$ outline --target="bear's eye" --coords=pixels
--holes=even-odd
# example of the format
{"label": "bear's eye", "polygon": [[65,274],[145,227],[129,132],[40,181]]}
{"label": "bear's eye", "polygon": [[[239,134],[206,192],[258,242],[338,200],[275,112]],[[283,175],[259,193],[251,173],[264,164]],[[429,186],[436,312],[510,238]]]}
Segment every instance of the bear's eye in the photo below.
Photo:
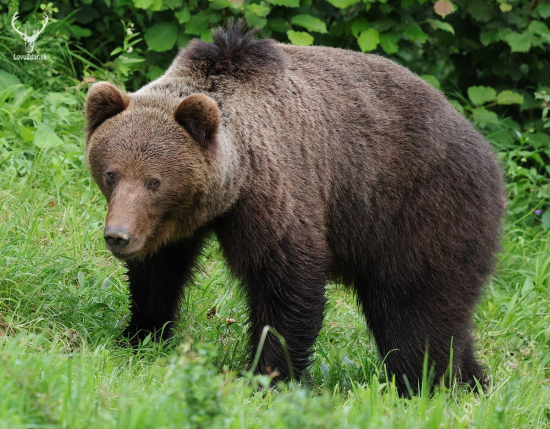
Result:
{"label": "bear's eye", "polygon": [[107,172],[106,175],[106,181],[108,185],[114,185],[116,182],[116,174],[112,172]]}
{"label": "bear's eye", "polygon": [[160,183],[161,182],[157,179],[152,179],[147,182],[147,188],[151,189],[155,189],[159,187]]}

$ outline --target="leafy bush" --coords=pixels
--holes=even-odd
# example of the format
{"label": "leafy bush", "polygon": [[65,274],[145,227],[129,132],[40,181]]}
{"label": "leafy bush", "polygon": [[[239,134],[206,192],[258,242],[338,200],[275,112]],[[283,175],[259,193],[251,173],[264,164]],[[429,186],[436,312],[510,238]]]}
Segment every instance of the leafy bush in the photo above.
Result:
{"label": "leafy bush", "polygon": [[260,36],[298,45],[325,45],[370,52],[389,57],[408,67],[453,99],[455,107],[473,121],[487,135],[499,152],[509,183],[511,215],[529,222],[541,222],[545,228],[550,227],[549,197],[550,131],[550,31],[547,24],[550,13],[550,2],[533,0],[438,0],[402,0],[398,3],[382,0],[192,0],[181,2],[174,0],[111,0],[74,2],[63,0],[55,3],[38,5],[31,1],[12,1],[0,15],[0,47],[12,53],[22,53],[23,45],[9,24],[14,12],[19,11],[24,28],[32,28],[33,18],[47,12],[51,18],[46,31],[37,41],[37,51],[50,53],[48,62],[16,62],[7,55],[0,62],[0,69],[17,76],[23,82],[50,88],[60,84],[59,75],[72,82],[66,86],[83,86],[82,78],[108,79],[132,91],[161,75],[180,48],[185,47],[193,37],[210,40],[210,28],[224,24],[232,17],[243,17],[250,26],[258,28]]}

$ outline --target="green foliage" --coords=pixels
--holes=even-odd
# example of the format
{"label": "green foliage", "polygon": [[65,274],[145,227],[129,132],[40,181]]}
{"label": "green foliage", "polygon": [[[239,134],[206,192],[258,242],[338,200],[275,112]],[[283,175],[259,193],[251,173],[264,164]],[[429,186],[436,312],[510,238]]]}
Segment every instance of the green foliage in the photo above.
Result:
{"label": "green foliage", "polygon": [[155,24],[146,31],[144,36],[148,47],[150,50],[160,52],[172,49],[176,43],[178,31],[178,25],[174,22],[161,22]]}
{"label": "green foliage", "polygon": [[[506,168],[525,165],[530,173],[526,176],[522,170],[515,170],[510,188],[514,199],[510,201],[513,210],[520,204],[526,213],[534,210],[535,194],[544,208],[548,206],[544,182],[548,180],[548,155],[539,144],[533,146],[530,141],[542,141],[548,133],[548,96],[550,85],[550,32],[548,26],[550,7],[547,1],[517,0],[448,1],[406,0],[391,2],[384,0],[193,0],[179,2],[172,0],[116,0],[86,1],[76,6],[67,0],[37,8],[32,1],[12,1],[8,9],[0,13],[0,50],[16,54],[24,52],[21,40],[10,27],[10,17],[19,10],[23,27],[32,30],[34,11],[46,10],[51,18],[46,30],[37,40],[36,52],[48,53],[48,61],[18,62],[0,54],[0,69],[17,76],[22,83],[35,82],[35,76],[41,76],[40,84],[58,90],[56,76],[65,75],[74,79],[70,86],[81,85],[82,78],[105,78],[132,91],[163,74],[179,48],[186,46],[195,37],[211,41],[210,30],[235,17],[243,17],[249,25],[259,29],[259,35],[302,46],[327,45],[387,56],[408,67],[455,100],[455,107],[485,132],[506,159]],[[42,125],[39,136],[49,133]],[[526,221],[538,222],[538,217],[528,217]],[[518,180],[523,183],[521,189],[515,188]]]}
{"label": "green foliage", "polygon": [[291,19],[291,23],[301,27],[303,27],[310,31],[321,33],[327,33],[327,29],[325,23],[319,19],[310,15],[300,14],[292,17]]}
{"label": "green foliage", "polygon": [[289,39],[294,45],[303,46],[308,46],[312,44],[314,40],[313,36],[306,32],[289,30],[287,33],[287,35]]}
{"label": "green foliage", "polygon": [[378,31],[374,28],[370,28],[362,32],[357,39],[360,49],[364,52],[372,51],[375,50],[380,42],[380,35]]}
{"label": "green foliage", "polygon": [[468,89],[468,95],[471,101],[476,105],[482,105],[488,102],[496,100],[496,92],[493,88],[489,87],[479,86],[473,86]]}

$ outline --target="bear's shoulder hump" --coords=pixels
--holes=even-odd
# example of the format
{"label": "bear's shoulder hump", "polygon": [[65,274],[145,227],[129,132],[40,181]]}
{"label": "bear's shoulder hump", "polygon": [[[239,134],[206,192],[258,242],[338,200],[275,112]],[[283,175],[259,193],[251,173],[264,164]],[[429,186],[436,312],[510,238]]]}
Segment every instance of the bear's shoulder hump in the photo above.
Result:
{"label": "bear's shoulder hump", "polygon": [[239,80],[248,79],[253,76],[277,73],[285,68],[284,54],[273,39],[258,39],[254,38],[255,30],[247,31],[246,26],[243,20],[229,22],[228,27],[215,29],[212,33],[213,43],[208,43],[197,39],[192,41],[187,48],[182,50],[178,55],[172,67],[175,72],[181,70],[187,72],[198,73],[200,77],[225,76]]}

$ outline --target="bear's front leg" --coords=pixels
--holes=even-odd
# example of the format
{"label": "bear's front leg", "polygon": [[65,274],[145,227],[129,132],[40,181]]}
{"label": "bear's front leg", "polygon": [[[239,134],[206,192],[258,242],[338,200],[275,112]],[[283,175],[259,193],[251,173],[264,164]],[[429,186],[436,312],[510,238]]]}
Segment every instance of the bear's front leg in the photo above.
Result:
{"label": "bear's front leg", "polygon": [[144,261],[136,260],[127,261],[130,296],[130,303],[131,319],[123,334],[130,339],[132,345],[136,345],[152,332],[155,340],[166,339],[170,337],[173,324],[177,317],[181,298],[184,287],[191,277],[195,262],[202,248],[203,237],[202,236],[163,246],[154,255],[148,256]]}
{"label": "bear's front leg", "polygon": [[322,326],[325,306],[326,264],[326,253],[321,243],[316,244],[313,240],[308,242],[303,237],[298,241],[294,241],[289,235],[277,243],[260,262],[250,264],[246,277],[246,292],[250,314],[250,337],[249,350],[251,363],[256,355],[264,327],[268,324],[285,339],[287,354],[280,341],[273,334],[269,333],[261,350],[255,373],[274,375],[274,381],[290,379],[293,375],[296,380],[308,379],[306,370],[310,363],[312,348]]}

